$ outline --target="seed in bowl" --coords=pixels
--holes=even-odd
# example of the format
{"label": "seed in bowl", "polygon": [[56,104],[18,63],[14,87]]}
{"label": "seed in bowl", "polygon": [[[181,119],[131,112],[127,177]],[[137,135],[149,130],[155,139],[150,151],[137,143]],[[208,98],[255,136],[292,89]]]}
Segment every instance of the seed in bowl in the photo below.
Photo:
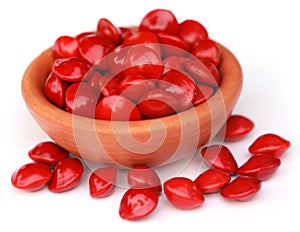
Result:
{"label": "seed in bowl", "polygon": [[[51,68],[52,72],[45,83],[44,91],[49,101],[68,112],[86,117],[104,120],[116,120],[120,121],[135,120],[163,117],[185,111],[206,101],[215,93],[219,86],[222,78],[218,70],[221,55],[217,44],[209,38],[206,30],[203,25],[193,20],[187,20],[179,23],[173,13],[168,10],[158,9],[150,12],[144,17],[137,28],[118,27],[105,18],[99,19],[95,32],[84,32],[75,37],[67,36],[61,36],[55,42],[52,49],[55,60]],[[87,88],[88,83],[93,89]]]}

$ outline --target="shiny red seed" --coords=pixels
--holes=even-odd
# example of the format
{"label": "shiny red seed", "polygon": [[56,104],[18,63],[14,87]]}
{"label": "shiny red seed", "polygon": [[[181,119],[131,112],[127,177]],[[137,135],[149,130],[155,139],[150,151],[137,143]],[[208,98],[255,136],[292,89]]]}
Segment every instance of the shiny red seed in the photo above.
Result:
{"label": "shiny red seed", "polygon": [[125,97],[120,95],[111,95],[101,99],[96,108],[95,114],[95,118],[97,119],[106,120],[126,121],[141,120],[142,118],[141,114],[139,110],[135,104],[132,101]]}
{"label": "shiny red seed", "polygon": [[122,37],[123,41],[132,35],[133,35],[133,30],[132,32],[131,28],[127,27],[120,27],[118,28]]}
{"label": "shiny red seed", "polygon": [[271,177],[278,169],[281,163],[280,159],[274,157],[271,155],[264,154],[260,155],[256,155],[251,157],[238,169],[237,174],[247,176],[253,176],[257,178],[262,181],[267,179]]}
{"label": "shiny red seed", "polygon": [[150,186],[148,187],[160,193],[162,190],[161,181],[157,173],[152,169],[146,166],[142,165],[138,165],[129,170],[128,173],[127,177],[129,186],[133,188],[145,188],[145,186]]}
{"label": "shiny red seed", "polygon": [[164,182],[163,186],[166,197],[171,204],[180,209],[186,209],[184,210],[195,208],[201,206],[204,202],[205,200],[201,192],[195,183],[191,180],[187,178],[183,177],[174,177]]}
{"label": "shiny red seed", "polygon": [[194,106],[196,106],[206,101],[213,95],[214,91],[214,89],[212,87],[200,84],[197,84],[196,93],[195,97]]}
{"label": "shiny red seed", "polygon": [[268,154],[273,156],[277,158],[279,158],[289,149],[291,145],[290,141],[287,140],[275,134],[269,133],[260,136],[251,144],[249,148],[249,152],[254,155],[261,154]]}
{"label": "shiny red seed", "polygon": [[164,72],[165,73],[173,69],[183,72],[184,70],[184,64],[187,60],[189,58],[174,56],[171,56],[167,57],[163,60]]}
{"label": "shiny red seed", "polygon": [[113,74],[113,75],[117,75],[123,72],[124,70],[125,60],[129,51],[131,47],[128,47],[123,44],[122,44],[117,47],[110,53],[104,58],[104,63],[106,63],[108,67],[109,72]]}
{"label": "shiny red seed", "polygon": [[121,80],[109,74],[104,74],[103,76],[100,72],[96,71],[89,80],[88,83],[96,92],[101,93],[102,97],[106,97],[111,95],[115,95],[119,93],[118,92],[117,88],[119,84],[120,81]]}
{"label": "shiny red seed", "polygon": [[45,141],[47,142],[43,142],[39,143],[30,150],[29,150],[28,154],[30,158],[34,161],[46,164],[53,165],[66,158],[69,156],[69,152],[61,147],[55,143],[50,141]]}
{"label": "shiny red seed", "polygon": [[212,193],[220,191],[220,190],[230,182],[231,178],[231,176],[227,173],[223,171],[215,169],[208,169],[208,170],[200,174],[194,181],[195,183],[202,193]]}
{"label": "shiny red seed", "polygon": [[212,63],[217,67],[219,66],[221,59],[221,54],[220,50],[218,46],[213,40],[208,39],[197,42],[193,46],[191,52],[194,56],[201,60],[204,60]]}
{"label": "shiny red seed", "polygon": [[84,82],[77,82],[69,86],[66,92],[66,105],[65,107],[67,112],[69,112],[78,115],[87,117],[94,118],[96,106],[98,101],[99,95],[90,85]]}
{"label": "shiny red seed", "polygon": [[190,53],[188,53],[189,49],[189,45],[183,40],[178,37],[177,36],[166,33],[158,33],[157,35],[159,39],[159,42],[162,44],[161,47],[163,53],[163,57],[176,56],[186,56]]}
{"label": "shiny red seed", "polygon": [[254,127],[254,123],[248,118],[244,116],[240,115],[231,115],[227,121],[224,127],[220,130],[219,135],[220,136],[224,136],[224,139],[227,141],[237,141],[241,139],[252,131]]}
{"label": "shiny red seed", "polygon": [[83,80],[85,75],[89,70],[90,69],[90,65],[88,62],[81,58],[76,57],[72,57],[70,58],[60,59],[56,59],[52,67],[52,72],[59,78],[65,81],[70,82],[77,82]]}
{"label": "shiny red seed", "polygon": [[145,46],[141,45],[138,45],[131,47],[127,54],[124,64],[124,74],[125,76],[130,75],[135,75],[139,74],[144,76],[150,79],[159,79],[164,69],[161,58],[158,55],[155,51]]}
{"label": "shiny red seed", "polygon": [[188,60],[184,63],[184,67],[187,72],[188,73],[192,76],[195,81],[195,82],[207,85],[214,87],[218,87],[219,86],[221,82],[221,78],[218,70],[215,65],[210,62],[204,60],[202,61],[197,60],[193,59],[194,60]]}
{"label": "shiny red seed", "polygon": [[112,194],[115,188],[117,173],[117,169],[114,167],[106,167],[102,168],[99,168],[94,171],[93,172],[90,176],[89,179],[89,188],[91,197],[98,198],[102,197],[106,197]]}
{"label": "shiny red seed", "polygon": [[147,47],[151,49],[160,57],[161,57],[161,47],[159,43],[159,40],[156,34],[150,31],[144,31],[142,32],[138,32],[133,34],[125,39],[123,45],[126,46],[133,46],[139,44],[140,44]]}
{"label": "shiny red seed", "polygon": [[63,108],[65,105],[65,93],[69,85],[69,83],[64,81],[63,80],[59,78],[51,72],[47,78],[45,82],[44,88],[44,92],[49,101],[50,101],[55,105],[60,108]]}
{"label": "shiny red seed", "polygon": [[70,36],[62,36],[58,38],[57,38],[52,48],[53,54],[55,58],[62,58],[77,57],[79,56],[78,43],[78,39]]}
{"label": "shiny red seed", "polygon": [[167,116],[172,114],[175,113],[177,108],[178,108],[178,104],[177,100],[172,94],[165,91],[161,89],[155,89],[142,96],[138,104],[138,108],[139,108],[144,118],[157,118]]}
{"label": "shiny red seed", "polygon": [[201,154],[206,162],[212,167],[216,169],[219,169],[231,175],[233,175],[237,172],[238,166],[236,161],[234,158],[232,153],[229,148],[223,145],[211,145],[206,147],[205,147],[201,150]]}
{"label": "shiny red seed", "polygon": [[200,41],[207,39],[208,39],[208,33],[205,27],[197,21],[188,19],[179,24],[179,29],[178,36],[191,46],[197,42]]}
{"label": "shiny red seed", "polygon": [[257,193],[261,188],[261,181],[256,178],[252,176],[239,176],[235,178],[235,179],[222,189],[220,193],[222,197],[229,200],[246,201],[251,200]]}
{"label": "shiny red seed", "polygon": [[146,14],[142,20],[139,26],[138,30],[141,31],[151,31],[156,33],[163,32],[176,35],[177,34],[179,29],[179,25],[175,16],[171,11],[163,9],[155,9]]}
{"label": "shiny red seed", "polygon": [[36,191],[41,189],[50,181],[52,177],[52,173],[51,169],[47,165],[40,163],[29,163],[24,165],[18,169],[14,172],[11,178],[11,182],[14,187],[20,189],[27,191]]}
{"label": "shiny red seed", "polygon": [[100,63],[105,56],[115,48],[115,46],[113,43],[103,39],[100,36],[91,34],[80,39],[79,44],[79,49],[80,55],[90,63],[93,64],[100,64]]}
{"label": "shiny red seed", "polygon": [[125,45],[132,45],[148,43],[152,43],[154,44],[159,43],[158,37],[157,36],[154,32],[148,31],[144,31],[142,32],[138,32],[133,34],[125,39],[123,43]]}
{"label": "shiny red seed", "polygon": [[158,88],[166,91],[173,95],[178,101],[178,107],[175,111],[179,112],[183,111],[192,107],[195,100],[196,90],[196,86],[194,81],[188,74],[175,70],[170,70],[170,71],[164,74],[163,74],[158,83]]}
{"label": "shiny red seed", "polygon": [[122,37],[120,32],[118,28],[113,25],[109,20],[105,18],[101,18],[98,22],[97,29],[97,33],[100,37],[105,39],[108,40],[116,45],[118,45],[122,43]]}
{"label": "shiny red seed", "polygon": [[51,192],[55,192],[57,193],[69,190],[75,188],[79,184],[83,171],[83,166],[80,160],[76,158],[66,158],[55,165],[53,172],[53,177],[51,181],[48,186],[48,188]]}
{"label": "shiny red seed", "polygon": [[119,214],[121,218],[129,220],[138,220],[146,217],[152,213],[156,208],[158,204],[159,197],[159,193],[150,188],[132,188],[128,190],[127,190],[121,200],[119,210]]}
{"label": "shiny red seed", "polygon": [[76,38],[79,42],[82,38],[83,38],[87,36],[93,35],[96,36],[96,32],[94,31],[90,31],[86,32],[83,32],[77,35]]}
{"label": "shiny red seed", "polygon": [[156,88],[155,82],[141,75],[137,74],[138,75],[131,75],[127,76],[120,82],[116,88],[119,94],[124,96],[130,99],[135,102],[138,102],[142,96],[154,89]]}

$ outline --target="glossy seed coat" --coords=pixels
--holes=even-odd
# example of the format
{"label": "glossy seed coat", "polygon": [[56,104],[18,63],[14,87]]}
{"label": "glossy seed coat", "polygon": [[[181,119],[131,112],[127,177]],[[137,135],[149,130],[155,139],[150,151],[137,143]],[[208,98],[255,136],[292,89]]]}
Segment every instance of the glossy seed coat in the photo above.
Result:
{"label": "glossy seed coat", "polygon": [[124,96],[120,95],[110,95],[100,100],[100,101],[97,105],[95,112],[95,119],[109,120],[126,121],[141,120],[142,117],[140,111],[134,103],[130,100]]}
{"label": "glossy seed coat", "polygon": [[53,173],[53,177],[51,181],[48,186],[48,189],[52,192],[58,193],[66,191],[74,188],[79,184],[83,171],[83,166],[80,160],[76,158],[66,158],[58,163],[54,168]]}
{"label": "glossy seed coat", "polygon": [[138,30],[141,31],[151,31],[157,33],[163,32],[176,35],[177,34],[179,29],[179,25],[175,16],[171,11],[163,9],[156,9],[147,13],[142,20],[139,26]]}
{"label": "glossy seed coat", "polygon": [[261,181],[254,177],[250,176],[239,176],[235,178],[235,179],[222,189],[220,193],[222,197],[228,200],[245,201],[251,200],[257,193],[261,188]]}
{"label": "glossy seed coat", "polygon": [[186,210],[196,208],[200,206],[204,203],[205,199],[200,190],[195,183],[191,180],[187,178],[183,177],[174,177],[164,182],[163,187],[165,195],[169,202],[177,208]]}
{"label": "glossy seed coat", "polygon": [[11,178],[11,182],[14,187],[23,190],[31,192],[40,190],[41,189],[51,180],[52,176],[52,172],[49,166],[46,165],[41,163],[28,163],[17,169],[13,174]]}
{"label": "glossy seed coat", "polygon": [[129,186],[133,188],[144,188],[144,186],[148,186],[152,189],[160,193],[162,189],[161,181],[157,173],[152,169],[144,165],[138,165],[129,170],[128,173],[127,178]]}
{"label": "glossy seed coat", "polygon": [[214,145],[206,146],[201,150],[201,154],[206,162],[214,168],[219,169],[226,172],[231,175],[233,175],[237,172],[238,166],[236,161],[232,153],[229,148],[223,145],[220,145],[216,144]]}
{"label": "glossy seed coat", "polygon": [[280,159],[276,158],[271,155],[266,154],[262,154],[260,155],[256,155],[251,157],[240,167],[239,168],[237,172],[238,175],[244,175],[253,176],[257,178],[262,181],[263,180],[265,180],[269,178],[276,172],[279,167],[281,163]]}
{"label": "glossy seed coat", "polygon": [[30,150],[29,150],[28,154],[30,158],[34,161],[50,165],[53,165],[66,158],[69,156],[69,152],[61,147],[55,143],[51,141],[47,141],[39,143]]}
{"label": "glossy seed coat", "polygon": [[272,133],[268,133],[260,136],[251,144],[249,148],[249,152],[254,155],[261,154],[268,154],[278,158],[282,157],[283,154],[289,149],[291,145],[290,141],[287,140],[278,135]]}
{"label": "glossy seed coat", "polygon": [[114,167],[102,167],[104,168],[99,168],[94,171],[93,172],[90,176],[89,179],[89,184],[90,196],[94,198],[106,197],[112,194],[114,191],[116,183],[117,173],[117,169]]}
{"label": "glossy seed coat", "polygon": [[228,119],[225,125],[221,130],[219,134],[220,136],[224,136],[225,141],[239,141],[252,131],[254,127],[254,125],[253,121],[246,117],[242,115],[231,115]]}
{"label": "glossy seed coat", "polygon": [[121,200],[119,210],[119,214],[121,218],[129,220],[138,220],[146,217],[152,213],[156,208],[158,204],[159,198],[159,193],[150,188],[129,188],[131,189],[127,190]]}
{"label": "glossy seed coat", "polygon": [[225,172],[215,169],[208,169],[208,170],[200,174],[194,181],[195,183],[202,193],[212,193],[220,191],[220,190],[230,182],[231,178],[231,176]]}

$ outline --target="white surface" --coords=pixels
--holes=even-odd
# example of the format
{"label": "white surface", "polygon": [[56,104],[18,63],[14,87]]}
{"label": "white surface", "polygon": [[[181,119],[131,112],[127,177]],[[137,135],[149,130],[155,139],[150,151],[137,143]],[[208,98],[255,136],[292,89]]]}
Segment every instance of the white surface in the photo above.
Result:
{"label": "white surface", "polygon": [[[105,1],[44,1],[0,1],[0,12],[1,34],[0,40],[1,78],[0,90],[1,108],[1,133],[0,192],[0,231],[98,231],[119,229],[119,231],[155,231],[162,228],[174,231],[190,230],[197,231],[260,231],[276,229],[280,230],[299,231],[300,179],[299,143],[300,139],[299,70],[299,28],[300,16],[297,1],[288,0],[282,1],[273,0],[267,1],[201,1],[161,0],[117,1],[113,0]],[[85,174],[79,187],[63,194],[54,194],[45,189],[35,193],[28,193],[14,189],[10,183],[10,177],[15,169],[28,162],[27,151],[38,142],[48,139],[29,114],[22,99],[20,88],[22,75],[27,65],[44,49],[50,46],[58,36],[65,34],[75,35],[79,32],[93,30],[99,18],[106,17],[116,25],[128,25],[137,24],[147,12],[156,8],[171,9],[180,21],[189,18],[200,21],[208,30],[211,37],[227,46],[238,58],[243,68],[245,81],[241,97],[235,111],[251,118],[256,124],[254,131],[242,142],[228,144],[235,153],[238,162],[242,163],[248,156],[247,147],[258,135],[268,132],[274,132],[292,141],[292,147],[282,159],[282,165],[274,177],[263,183],[262,191],[252,201],[241,203],[224,201],[218,194],[207,196],[205,204],[196,210],[182,211],[174,208],[162,196],[158,207],[152,215],[144,220],[136,222],[130,222],[120,219],[118,212],[119,202],[124,191],[121,187],[107,199],[91,199],[88,190],[88,169]],[[183,171],[182,175],[193,178],[197,175],[193,170],[198,164],[197,156],[191,164],[191,169]]]}

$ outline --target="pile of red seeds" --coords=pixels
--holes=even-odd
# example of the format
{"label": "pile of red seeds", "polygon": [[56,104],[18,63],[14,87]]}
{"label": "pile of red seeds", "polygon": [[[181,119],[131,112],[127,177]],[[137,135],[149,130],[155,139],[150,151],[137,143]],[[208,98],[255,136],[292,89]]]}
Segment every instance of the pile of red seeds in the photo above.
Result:
{"label": "pile of red seeds", "polygon": [[[53,104],[70,112],[84,116],[112,120],[137,120],[164,116],[187,109],[204,101],[215,91],[221,80],[217,68],[220,62],[220,55],[216,43],[209,39],[206,29],[199,23],[190,19],[179,24],[172,12],[165,10],[153,10],[145,16],[137,30],[132,28],[116,27],[106,19],[100,19],[96,32],[83,33],[75,37],[65,36],[58,38],[53,47],[53,53],[56,58],[51,68],[51,72],[45,83],[45,94]],[[262,181],[271,177],[281,165],[281,157],[291,145],[289,141],[275,134],[262,134],[249,147],[250,158],[239,167],[231,150],[222,144],[216,144],[203,147],[197,151],[209,168],[197,176],[194,180],[184,177],[173,177],[162,183],[158,174],[152,169],[144,165],[139,165],[128,170],[127,177],[129,187],[120,201],[119,214],[123,219],[136,220],[146,217],[157,208],[159,197],[164,194],[169,203],[180,209],[190,209],[198,207],[204,203],[206,194],[218,193],[224,198],[230,200],[244,201],[252,199],[261,188]],[[84,168],[80,158],[71,157],[68,152],[53,142],[47,141],[36,145],[27,153],[33,162],[27,163],[15,171],[11,178],[12,185],[19,189],[34,192],[46,187],[52,192],[58,193],[70,190],[79,185]],[[104,198],[112,194],[117,184],[117,167],[102,167],[93,171],[89,177],[90,196],[94,198]],[[240,115],[232,115],[218,135],[226,141],[237,142],[253,130],[254,124],[250,119]],[[182,50],[171,49],[167,46],[157,48],[159,43],[177,47]],[[197,58],[186,57],[185,50]],[[142,61],[148,65],[142,65],[136,60],[150,58]],[[102,58],[113,53],[108,60]]]}
{"label": "pile of red seeds", "polygon": [[[222,144],[216,144],[204,147],[198,150],[196,155],[200,154],[209,168],[198,175],[194,180],[184,177],[173,177],[162,183],[158,174],[152,169],[144,165],[135,166],[127,171],[127,178],[129,187],[121,199],[119,213],[122,218],[130,220],[137,220],[145,217],[155,210],[163,191],[168,201],[177,208],[185,210],[199,207],[205,202],[205,194],[218,193],[224,198],[228,200],[247,201],[253,198],[260,189],[262,182],[271,177],[278,169],[281,163],[281,157],[291,145],[289,141],[275,134],[268,133],[258,137],[249,147],[250,158],[239,167],[230,149]],[[70,157],[68,152],[52,142],[41,142],[28,152],[29,157],[34,161],[23,166],[15,171],[12,176],[11,181],[14,187],[27,191],[37,191],[47,186],[51,192],[59,193],[72,189],[79,185],[83,170],[83,166],[79,158]],[[117,167],[102,167],[93,171],[89,177],[89,188],[90,196],[94,198],[104,198],[112,194],[117,184]],[[225,141],[238,141],[252,131],[254,125],[252,121],[242,115],[232,115],[228,120],[224,128]]]}
{"label": "pile of red seeds", "polygon": [[137,28],[117,27],[104,17],[99,20],[96,31],[82,33],[74,37],[68,36],[62,36],[57,39],[53,47],[54,62],[51,66],[51,71],[45,83],[44,90],[46,96],[53,104],[71,113],[87,117],[105,120],[137,120],[162,117],[184,111],[205,101],[216,91],[221,81],[218,69],[221,61],[221,52],[216,42],[210,39],[204,26],[197,21],[189,19],[179,23],[173,13],[167,10],[158,9],[150,12],[143,18]]}

